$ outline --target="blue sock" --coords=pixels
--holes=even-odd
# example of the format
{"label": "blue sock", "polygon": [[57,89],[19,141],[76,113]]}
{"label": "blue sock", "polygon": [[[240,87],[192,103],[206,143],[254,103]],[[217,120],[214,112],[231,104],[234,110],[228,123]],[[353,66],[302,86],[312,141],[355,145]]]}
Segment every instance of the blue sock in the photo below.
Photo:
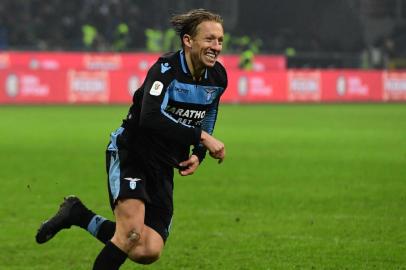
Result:
{"label": "blue sock", "polygon": [[115,222],[113,222],[99,215],[94,215],[93,217],[88,224],[86,229],[92,235],[103,243],[105,243],[113,237],[115,230]]}

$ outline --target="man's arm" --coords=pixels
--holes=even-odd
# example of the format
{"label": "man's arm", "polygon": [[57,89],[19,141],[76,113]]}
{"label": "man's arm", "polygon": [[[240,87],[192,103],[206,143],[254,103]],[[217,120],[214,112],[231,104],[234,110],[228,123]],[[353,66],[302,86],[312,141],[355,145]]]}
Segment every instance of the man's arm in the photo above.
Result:
{"label": "man's arm", "polygon": [[212,157],[219,160],[219,163],[223,162],[226,153],[225,151],[225,147],[224,143],[217,139],[212,136],[206,132],[202,130],[201,137],[201,142],[208,150],[211,156]]}
{"label": "man's arm", "polygon": [[[219,103],[219,98],[217,98],[217,99],[210,108],[207,112],[203,121],[202,126],[202,130],[203,130],[212,135],[216,121]],[[205,157],[207,149],[202,143],[198,143],[200,144],[194,146],[192,153],[198,157],[199,161],[199,163],[201,163]]]}
{"label": "man's arm", "polygon": [[[214,158],[219,160],[218,163],[222,163],[225,157],[226,152],[225,151],[225,147],[224,143],[223,143],[206,132],[202,130],[201,137],[201,142],[209,151],[210,155]],[[179,164],[181,168],[185,168],[179,171],[182,176],[185,176],[193,174],[200,164],[199,158],[193,153],[188,160],[184,161]]]}
{"label": "man's arm", "polygon": [[224,160],[225,156],[225,147],[223,143],[212,136],[211,133],[213,132],[217,116],[218,107],[219,103],[219,98],[207,112],[202,125],[203,129],[201,133],[200,142],[193,150],[191,155],[188,160],[184,161],[179,164],[181,168],[186,168],[179,171],[182,176],[192,175],[201,163],[205,156],[207,150],[209,150],[210,155],[214,158],[219,160],[219,164]]}

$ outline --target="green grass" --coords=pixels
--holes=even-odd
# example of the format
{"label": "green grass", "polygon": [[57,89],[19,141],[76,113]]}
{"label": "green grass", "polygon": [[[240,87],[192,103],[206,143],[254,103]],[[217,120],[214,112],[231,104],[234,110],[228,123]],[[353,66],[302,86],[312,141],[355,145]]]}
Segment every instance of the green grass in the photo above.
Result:
{"label": "green grass", "polygon": [[[215,134],[226,143],[227,157],[222,166],[208,158],[194,176],[175,178],[175,212],[172,231],[161,259],[151,266],[135,266],[129,261],[121,269],[211,269],[406,269],[406,104],[347,104],[343,105],[292,105],[222,106]],[[45,106],[31,106],[25,107],[1,106],[0,111],[0,199],[0,269],[10,270],[33,269],[89,269],[103,245],[80,229],[65,230],[46,245],[36,245],[34,236],[40,222],[54,213],[65,194],[77,194],[92,209],[109,218],[113,218],[108,203],[104,165],[104,152],[109,133],[118,127],[127,110],[121,106]]]}

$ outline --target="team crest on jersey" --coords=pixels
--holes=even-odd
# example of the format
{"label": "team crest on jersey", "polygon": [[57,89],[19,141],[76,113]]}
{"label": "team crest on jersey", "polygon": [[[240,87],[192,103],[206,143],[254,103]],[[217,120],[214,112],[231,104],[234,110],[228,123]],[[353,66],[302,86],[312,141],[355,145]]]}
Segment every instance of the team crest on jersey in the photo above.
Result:
{"label": "team crest on jersey", "polygon": [[204,89],[206,93],[206,100],[208,101],[212,100],[212,96],[213,97],[216,90],[217,89],[211,88],[204,88]]}
{"label": "team crest on jersey", "polygon": [[155,81],[152,85],[152,86],[149,92],[151,96],[152,95],[155,96],[159,96],[161,93],[163,89],[163,83],[159,81]]}

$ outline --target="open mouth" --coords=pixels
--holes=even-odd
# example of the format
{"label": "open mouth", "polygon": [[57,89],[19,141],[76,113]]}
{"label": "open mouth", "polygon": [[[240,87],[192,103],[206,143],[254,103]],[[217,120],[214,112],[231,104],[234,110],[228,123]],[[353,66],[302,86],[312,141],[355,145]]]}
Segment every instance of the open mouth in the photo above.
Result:
{"label": "open mouth", "polygon": [[215,61],[217,56],[214,52],[209,52],[205,54],[207,58],[208,58],[212,61]]}

